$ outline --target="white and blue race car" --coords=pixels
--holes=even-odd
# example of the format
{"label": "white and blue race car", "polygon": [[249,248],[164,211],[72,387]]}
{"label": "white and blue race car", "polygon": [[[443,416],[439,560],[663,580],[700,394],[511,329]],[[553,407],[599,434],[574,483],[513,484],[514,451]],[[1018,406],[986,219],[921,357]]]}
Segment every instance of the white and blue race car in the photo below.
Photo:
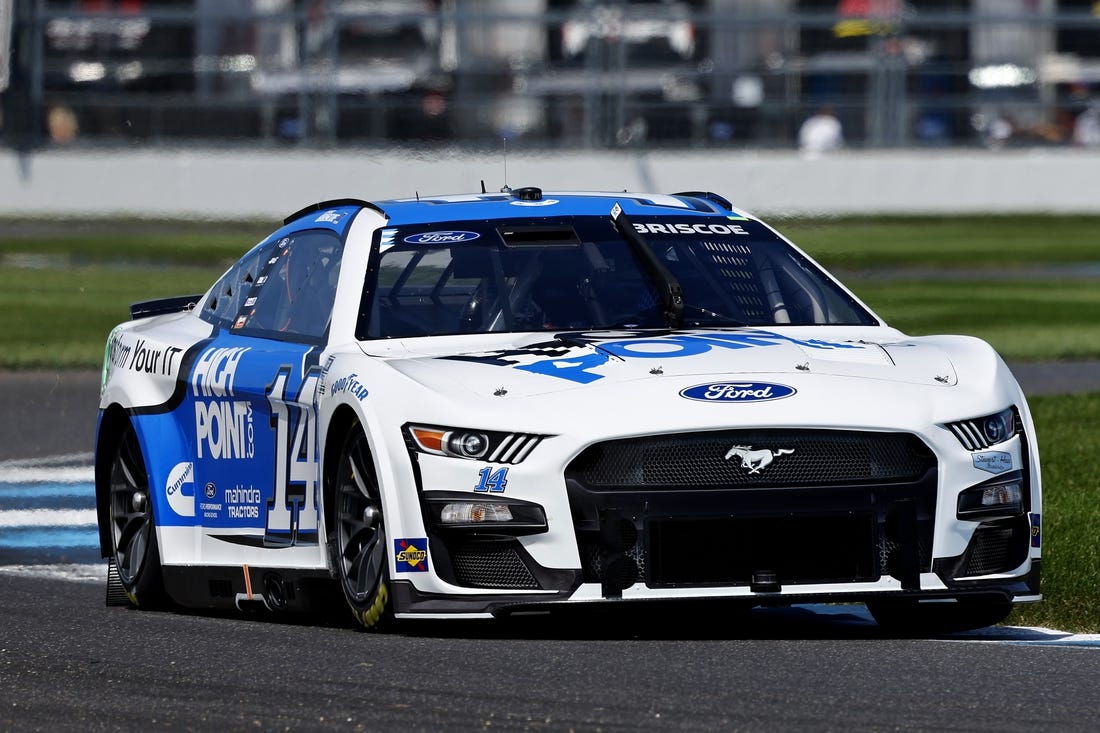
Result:
{"label": "white and blue race car", "polygon": [[985,342],[965,336],[909,337],[887,325],[809,257],[767,225],[714,194],[549,193],[523,188],[487,194],[380,201],[337,200],[306,207],[246,254],[203,295],[138,303],[107,343],[96,445],[96,487],[102,552],[109,560],[109,594],[141,607],[309,609],[342,595],[361,626],[379,627],[394,619],[483,618],[576,604],[724,601],[748,605],[863,601],[883,626],[925,631],[971,628],[999,622],[1016,603],[1040,599],[1040,473],[1033,424],[1022,392],[1006,365]]}

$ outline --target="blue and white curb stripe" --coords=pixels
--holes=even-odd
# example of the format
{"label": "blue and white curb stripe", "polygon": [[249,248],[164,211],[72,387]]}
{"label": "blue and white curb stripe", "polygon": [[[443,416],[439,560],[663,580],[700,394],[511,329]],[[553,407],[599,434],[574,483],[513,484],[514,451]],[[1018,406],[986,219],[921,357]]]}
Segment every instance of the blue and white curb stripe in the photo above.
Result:
{"label": "blue and white curb stripe", "polygon": [[103,575],[98,566],[104,564],[99,556],[97,522],[95,509],[93,456],[81,453],[38,459],[15,460],[0,462],[0,564],[9,570],[14,567],[51,565],[87,567],[62,575]]}

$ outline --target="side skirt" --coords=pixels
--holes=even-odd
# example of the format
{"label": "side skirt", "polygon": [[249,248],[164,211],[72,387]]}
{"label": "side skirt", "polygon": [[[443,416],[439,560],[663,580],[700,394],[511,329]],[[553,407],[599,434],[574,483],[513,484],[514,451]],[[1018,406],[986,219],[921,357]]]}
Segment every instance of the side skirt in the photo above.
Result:
{"label": "side skirt", "polygon": [[240,566],[180,566],[168,565],[163,567],[163,578],[166,592],[179,605],[190,608],[253,610],[268,610],[274,612],[300,612],[342,607],[344,602],[337,584],[327,571]]}

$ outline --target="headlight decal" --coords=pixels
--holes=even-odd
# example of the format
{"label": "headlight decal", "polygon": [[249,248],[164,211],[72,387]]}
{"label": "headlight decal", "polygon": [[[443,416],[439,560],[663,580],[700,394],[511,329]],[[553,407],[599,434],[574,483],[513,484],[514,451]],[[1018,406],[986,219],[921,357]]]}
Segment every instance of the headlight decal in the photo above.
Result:
{"label": "headlight decal", "polygon": [[948,427],[967,451],[983,450],[1006,441],[1022,432],[1016,408],[1012,407],[989,415],[948,423]]}
{"label": "headlight decal", "polygon": [[523,461],[546,436],[538,434],[512,433],[440,426],[409,424],[404,427],[408,445],[414,451],[434,455],[498,463],[517,464]]}
{"label": "headlight decal", "polygon": [[498,446],[496,450],[488,457],[487,461],[502,463],[521,463],[526,457],[541,441],[543,436],[526,434],[509,434]]}

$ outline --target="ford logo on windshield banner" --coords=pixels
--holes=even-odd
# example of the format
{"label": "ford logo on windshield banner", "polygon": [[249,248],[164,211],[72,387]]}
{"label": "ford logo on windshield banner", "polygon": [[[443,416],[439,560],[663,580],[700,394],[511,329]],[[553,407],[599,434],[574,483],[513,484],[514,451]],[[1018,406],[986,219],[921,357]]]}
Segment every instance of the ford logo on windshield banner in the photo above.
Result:
{"label": "ford logo on windshield banner", "polygon": [[470,241],[480,238],[480,234],[468,231],[431,231],[412,235],[405,237],[403,241],[407,243],[416,244],[449,244]]}
{"label": "ford logo on windshield banner", "polygon": [[681,390],[679,394],[685,398],[698,401],[728,403],[761,402],[786,398],[796,393],[796,389],[782,384],[770,383],[728,381],[694,386]]}

